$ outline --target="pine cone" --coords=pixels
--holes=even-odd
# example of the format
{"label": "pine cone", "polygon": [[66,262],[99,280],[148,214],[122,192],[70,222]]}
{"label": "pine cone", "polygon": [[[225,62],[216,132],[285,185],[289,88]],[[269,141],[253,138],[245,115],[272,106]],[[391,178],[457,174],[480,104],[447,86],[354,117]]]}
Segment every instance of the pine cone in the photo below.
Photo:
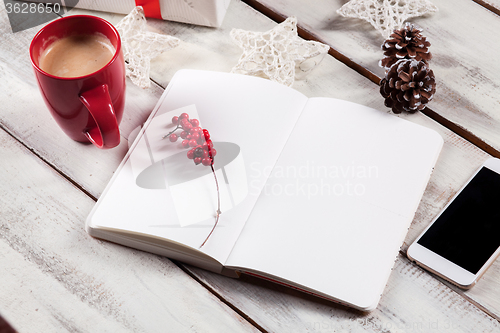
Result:
{"label": "pine cone", "polygon": [[385,106],[392,108],[393,113],[400,114],[403,110],[412,113],[423,109],[429,101],[431,101],[436,90],[435,79],[433,72],[423,61],[418,61],[411,59],[403,59],[392,65],[384,78],[380,81],[380,93],[385,99]]}
{"label": "pine cone", "polygon": [[391,34],[390,39],[386,40],[382,47],[385,57],[381,60],[379,65],[387,70],[400,59],[413,59],[427,63],[432,57],[432,55],[428,49],[431,44],[427,41],[425,37],[420,34],[421,30],[412,24],[407,22],[404,28],[400,30],[396,30]]}

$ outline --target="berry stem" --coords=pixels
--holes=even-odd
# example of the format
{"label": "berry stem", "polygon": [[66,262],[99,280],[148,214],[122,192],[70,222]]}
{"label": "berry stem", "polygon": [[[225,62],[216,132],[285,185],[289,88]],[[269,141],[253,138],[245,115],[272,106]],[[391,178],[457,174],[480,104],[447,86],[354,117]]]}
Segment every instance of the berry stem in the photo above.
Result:
{"label": "berry stem", "polygon": [[203,247],[208,240],[211,235],[215,229],[218,223],[221,212],[220,209],[220,194],[218,182],[215,171],[213,165],[213,161],[210,165],[213,173],[216,185],[218,201],[218,205],[216,213],[216,220],[214,225],[212,229],[207,237],[201,245],[200,248]]}
{"label": "berry stem", "polygon": [[162,137],[162,139],[164,139],[168,137],[172,134],[181,127],[180,126],[178,123],[175,129],[174,129],[170,132]]}

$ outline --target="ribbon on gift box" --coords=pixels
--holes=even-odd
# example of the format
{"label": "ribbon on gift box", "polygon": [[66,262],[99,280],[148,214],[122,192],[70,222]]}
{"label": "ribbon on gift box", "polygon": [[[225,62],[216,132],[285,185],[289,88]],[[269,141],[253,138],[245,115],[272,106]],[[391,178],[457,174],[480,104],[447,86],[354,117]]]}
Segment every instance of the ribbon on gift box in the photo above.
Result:
{"label": "ribbon on gift box", "polygon": [[[230,0],[192,0],[188,1],[182,0],[134,0],[136,6],[142,6],[146,17],[190,23],[216,27],[220,26],[228,8]],[[128,1],[120,0],[122,3]],[[103,0],[99,4],[106,2]]]}
{"label": "ribbon on gift box", "polygon": [[[229,6],[230,0],[128,0],[67,0],[63,2],[65,7],[70,8],[77,8],[100,11],[123,14],[128,14],[137,6],[142,6],[146,17],[209,26],[216,27],[220,26]],[[31,2],[42,3],[53,3],[55,0],[27,0]]]}
{"label": "ribbon on gift box", "polygon": [[162,19],[160,3],[160,0],[135,0],[136,7],[137,6],[142,6],[145,16],[151,18]]}

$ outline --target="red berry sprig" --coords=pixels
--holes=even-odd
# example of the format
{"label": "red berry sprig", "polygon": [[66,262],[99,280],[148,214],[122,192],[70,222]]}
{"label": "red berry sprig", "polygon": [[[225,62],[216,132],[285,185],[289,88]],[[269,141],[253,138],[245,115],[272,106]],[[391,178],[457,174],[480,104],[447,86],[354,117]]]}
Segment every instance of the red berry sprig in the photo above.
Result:
{"label": "red berry sprig", "polygon": [[[172,142],[178,142],[179,137],[184,140],[181,142],[182,148],[190,148],[187,153],[187,157],[193,160],[196,165],[200,164],[211,167],[214,177],[217,191],[218,201],[218,206],[216,214],[216,221],[210,233],[200,247],[201,248],[207,241],[213,232],[218,223],[221,212],[220,209],[220,195],[218,182],[213,164],[214,164],[214,158],[217,152],[213,147],[213,143],[210,139],[210,135],[208,130],[200,128],[198,119],[189,119],[189,115],[187,113],[183,113],[179,116],[174,116],[172,119],[172,124],[176,126],[173,130],[163,137],[163,139],[168,138]],[[179,135],[175,133],[178,129],[182,130]]]}
{"label": "red berry sprig", "polygon": [[[199,132],[195,132],[195,138],[192,138],[189,142],[189,146],[192,147],[187,153],[187,157],[193,160],[196,165],[201,164],[208,166],[213,164],[213,159],[217,152],[213,147],[213,143],[210,139],[210,135],[207,129],[203,129],[200,136]],[[192,140],[196,141],[196,145],[191,141]],[[201,145],[200,142],[204,142]]]}
{"label": "red berry sprig", "polygon": [[[183,113],[179,116],[175,116],[172,118],[172,122],[176,127],[169,133],[162,138],[168,138],[172,142],[176,142],[180,138],[184,140],[181,142],[183,148],[191,148],[187,153],[187,157],[193,160],[196,165],[201,164],[208,166],[213,164],[213,159],[217,152],[213,147],[213,143],[210,139],[210,135],[208,130],[200,128],[198,119],[189,119],[189,115],[187,113]],[[175,132],[180,129],[182,130],[178,136]]]}

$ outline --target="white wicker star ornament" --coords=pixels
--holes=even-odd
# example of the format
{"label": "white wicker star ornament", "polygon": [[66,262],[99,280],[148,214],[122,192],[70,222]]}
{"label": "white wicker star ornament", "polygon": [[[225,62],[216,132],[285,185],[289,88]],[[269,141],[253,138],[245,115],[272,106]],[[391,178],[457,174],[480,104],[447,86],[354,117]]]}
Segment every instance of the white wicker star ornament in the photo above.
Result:
{"label": "white wicker star ornament", "polygon": [[150,32],[147,29],[146,19],[142,7],[136,7],[116,25],[116,27],[121,37],[124,56],[126,63],[126,70],[127,76],[129,76],[133,83],[145,89],[150,86],[149,71],[150,73],[150,60],[167,50],[174,48],[179,44],[179,39],[171,36]]}
{"label": "white wicker star ornament", "polygon": [[294,82],[295,78],[299,72],[306,74],[319,64],[329,49],[329,46],[318,42],[304,40],[297,35],[297,19],[294,17],[290,17],[283,22],[279,24],[274,28],[266,32],[254,32],[238,29],[234,29],[229,33],[236,44],[243,49],[243,53],[239,60],[237,65],[232,69],[232,73],[237,73],[264,77],[287,86],[291,86]]}
{"label": "white wicker star ornament", "polygon": [[337,13],[344,17],[357,18],[368,21],[375,29],[381,33],[384,38],[388,39],[393,31],[401,28],[405,20],[412,17],[416,17],[438,11],[438,8],[428,0],[351,0],[338,9]]}

